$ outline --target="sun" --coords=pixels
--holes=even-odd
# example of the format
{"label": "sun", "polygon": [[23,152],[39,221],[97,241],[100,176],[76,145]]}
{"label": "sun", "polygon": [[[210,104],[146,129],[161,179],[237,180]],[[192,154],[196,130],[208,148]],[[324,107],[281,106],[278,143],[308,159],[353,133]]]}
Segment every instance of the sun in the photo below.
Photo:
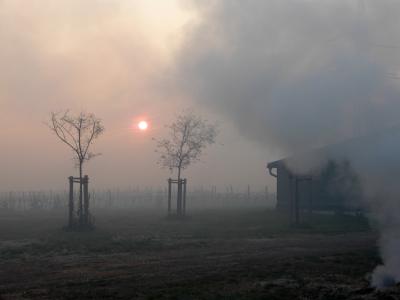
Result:
{"label": "sun", "polygon": [[138,126],[138,128],[142,131],[143,131],[147,130],[149,125],[148,122],[144,121],[140,121],[137,126]]}

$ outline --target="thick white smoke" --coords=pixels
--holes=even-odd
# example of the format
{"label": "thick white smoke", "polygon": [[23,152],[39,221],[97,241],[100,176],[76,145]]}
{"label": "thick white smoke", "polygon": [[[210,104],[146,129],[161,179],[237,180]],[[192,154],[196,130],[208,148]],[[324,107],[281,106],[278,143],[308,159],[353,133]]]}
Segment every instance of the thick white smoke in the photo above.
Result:
{"label": "thick white smoke", "polygon": [[400,28],[400,2],[388,1],[353,1],[315,0],[283,1],[279,0],[259,1],[221,0],[217,1],[190,1],[199,14],[199,21],[188,30],[186,41],[177,56],[176,72],[179,88],[183,88],[190,96],[205,106],[213,108],[233,120],[240,131],[248,137],[280,152],[291,153],[314,146],[320,146],[357,135],[361,135],[397,122],[400,105],[399,79],[395,78],[400,64],[400,53],[396,47],[400,42],[396,28]]}
{"label": "thick white smoke", "polygon": [[[237,0],[201,1],[187,1],[199,15],[198,22],[188,29],[186,41],[177,56],[175,74],[178,86],[199,103],[218,111],[232,120],[242,134],[283,156],[358,136],[388,129],[399,122],[400,100],[400,39],[397,32],[400,27],[400,1],[350,0],[346,1],[326,0],[303,0],[293,1],[271,0],[267,1],[251,0],[245,1]],[[367,184],[367,190],[372,207],[377,207],[375,214],[381,224],[382,235],[381,244],[384,266],[378,267],[373,277],[373,285],[382,286],[391,281],[400,281],[399,237],[400,207],[394,204],[398,198],[397,185],[391,185],[386,179],[398,175],[400,168],[400,138],[388,140],[390,152],[381,151],[379,145],[370,149],[368,144],[352,153],[352,162]]]}

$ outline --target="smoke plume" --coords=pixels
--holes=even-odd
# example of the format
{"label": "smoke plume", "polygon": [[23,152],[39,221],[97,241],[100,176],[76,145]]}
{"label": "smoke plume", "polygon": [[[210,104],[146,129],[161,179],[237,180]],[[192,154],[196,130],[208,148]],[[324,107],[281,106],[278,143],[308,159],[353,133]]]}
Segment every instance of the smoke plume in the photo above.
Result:
{"label": "smoke plume", "polygon": [[[232,121],[243,135],[281,156],[336,142],[385,130],[397,124],[400,109],[399,68],[400,58],[398,29],[400,25],[400,2],[363,0],[354,1],[316,0],[284,1],[235,0],[201,1],[192,0],[187,2],[189,8],[198,12],[197,22],[189,27],[184,45],[177,55],[175,72],[178,86],[201,105],[215,110]],[[398,158],[400,138],[394,143],[390,141],[391,151],[388,155],[377,146],[370,150],[368,143],[345,159],[355,159],[352,163],[362,176],[374,205],[381,209],[373,211],[381,224],[382,235],[381,244],[384,267],[378,267],[373,277],[373,284],[378,287],[391,280],[400,281],[400,267],[398,233],[400,208],[394,204],[399,192],[386,179],[399,171],[400,164]],[[381,154],[379,163],[372,158],[377,154],[371,151],[377,151]]]}
{"label": "smoke plume", "polygon": [[400,3],[383,1],[257,1],[222,0],[218,1],[190,1],[191,5],[199,14],[198,22],[189,28],[185,43],[178,55],[176,72],[180,88],[184,88],[188,94],[200,103],[234,120],[237,127],[247,137],[283,153],[297,152],[301,149],[323,145],[385,127],[397,121],[397,112],[400,107],[397,73],[399,60],[397,47],[400,43],[397,33],[400,23],[399,15]]}

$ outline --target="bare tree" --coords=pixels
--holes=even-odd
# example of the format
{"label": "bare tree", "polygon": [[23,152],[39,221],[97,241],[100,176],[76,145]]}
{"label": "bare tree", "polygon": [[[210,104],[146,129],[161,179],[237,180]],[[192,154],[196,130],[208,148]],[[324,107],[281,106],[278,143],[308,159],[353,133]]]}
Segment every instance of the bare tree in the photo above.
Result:
{"label": "bare tree", "polygon": [[83,204],[82,200],[83,186],[83,166],[86,161],[88,161],[94,157],[99,155],[99,153],[94,153],[90,151],[90,148],[96,138],[97,138],[103,133],[104,129],[100,119],[96,118],[95,114],[90,114],[82,112],[77,115],[73,115],[68,111],[57,113],[52,112],[49,124],[48,125],[58,138],[72,150],[74,154],[74,159],[79,170],[80,187],[79,192],[79,209],[78,214],[82,214],[82,208]]}
{"label": "bare tree", "polygon": [[201,155],[206,147],[214,143],[217,135],[217,128],[215,124],[210,124],[205,120],[191,112],[183,112],[182,114],[178,115],[175,122],[167,126],[169,130],[169,137],[160,140],[156,139],[157,144],[156,152],[160,153],[160,157],[158,162],[161,167],[170,169],[172,171],[177,170],[178,182],[181,178],[181,175],[183,170],[193,163],[199,161]]}

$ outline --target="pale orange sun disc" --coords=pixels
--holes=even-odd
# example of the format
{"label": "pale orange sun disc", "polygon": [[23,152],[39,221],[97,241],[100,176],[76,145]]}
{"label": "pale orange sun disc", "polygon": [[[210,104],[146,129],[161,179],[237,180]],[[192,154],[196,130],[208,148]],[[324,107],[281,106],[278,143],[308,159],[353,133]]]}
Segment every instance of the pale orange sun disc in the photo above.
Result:
{"label": "pale orange sun disc", "polygon": [[140,121],[138,124],[138,128],[143,131],[147,130],[148,128],[148,123],[145,121]]}

